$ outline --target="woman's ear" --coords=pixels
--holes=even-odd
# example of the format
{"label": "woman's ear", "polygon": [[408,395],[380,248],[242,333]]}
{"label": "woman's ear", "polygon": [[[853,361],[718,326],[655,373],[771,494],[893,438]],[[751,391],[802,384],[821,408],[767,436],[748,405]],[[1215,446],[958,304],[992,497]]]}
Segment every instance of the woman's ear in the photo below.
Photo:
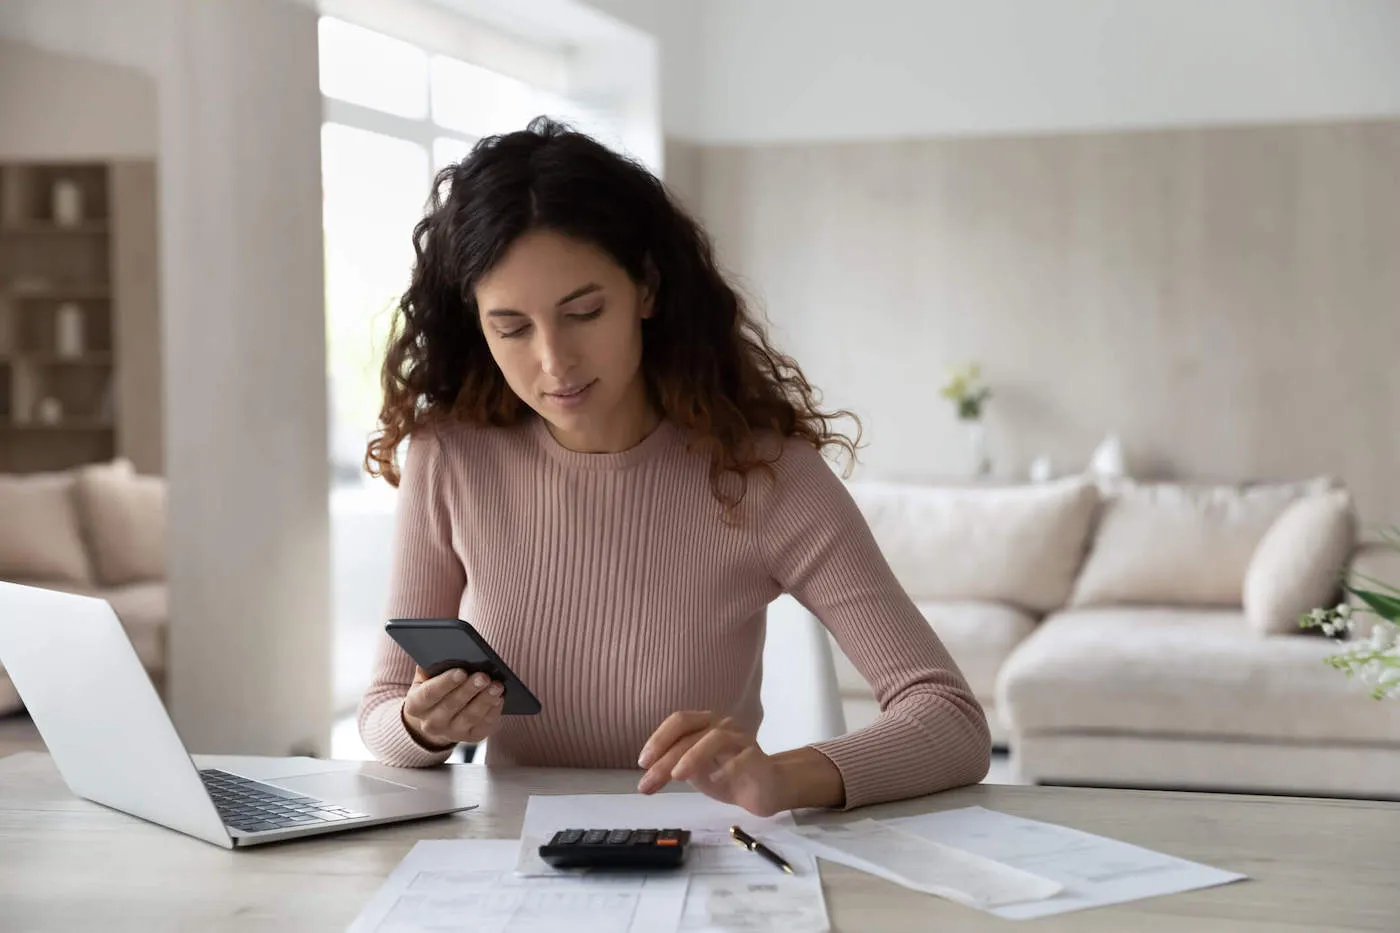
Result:
{"label": "woman's ear", "polygon": [[642,283],[641,306],[641,319],[649,319],[655,315],[655,302],[659,289],[659,273],[649,255],[644,262],[644,279]]}

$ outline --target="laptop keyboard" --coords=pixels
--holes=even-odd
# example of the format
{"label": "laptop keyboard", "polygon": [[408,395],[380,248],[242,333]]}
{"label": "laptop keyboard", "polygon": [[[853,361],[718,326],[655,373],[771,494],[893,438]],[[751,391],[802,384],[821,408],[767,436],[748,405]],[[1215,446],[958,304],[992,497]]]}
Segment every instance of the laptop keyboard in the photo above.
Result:
{"label": "laptop keyboard", "polygon": [[286,829],[363,818],[368,815],[315,798],[304,796],[264,783],[255,781],[215,769],[203,769],[199,773],[221,817],[228,826],[248,832]]}

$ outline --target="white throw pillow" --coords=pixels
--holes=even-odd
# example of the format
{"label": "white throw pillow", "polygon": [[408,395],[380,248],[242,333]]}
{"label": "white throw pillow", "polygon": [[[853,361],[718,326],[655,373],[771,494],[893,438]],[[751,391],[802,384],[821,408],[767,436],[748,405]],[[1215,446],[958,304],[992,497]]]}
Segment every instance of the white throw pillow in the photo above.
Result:
{"label": "white throw pillow", "polygon": [[1356,518],[1351,496],[1343,489],[1304,497],[1289,505],[1268,530],[1256,550],[1248,570],[1243,591],[1243,609],[1252,628],[1260,634],[1284,634],[1299,633],[1299,617],[1312,609],[1335,605],[1345,569],[1356,542]]}
{"label": "white throw pillow", "polygon": [[1077,478],[1042,484],[990,488],[980,487],[958,488],[875,482],[850,483],[850,490],[901,585],[916,602],[995,601],[1045,614],[1064,605],[1083,557],[1099,493],[1087,480]]}
{"label": "white throw pillow", "polygon": [[1307,493],[1324,491],[1332,485],[1326,478],[1308,482],[1240,487],[1116,482],[1106,487],[1092,549],[1073,591],[1072,606],[1129,604],[1160,605],[1240,606],[1246,572],[1258,545],[1275,520],[1294,500]]}
{"label": "white throw pillow", "polygon": [[137,475],[133,472],[91,468],[80,471],[76,484],[76,497],[97,580],[106,587],[163,580],[165,573],[166,484],[162,477]]}
{"label": "white throw pillow", "polygon": [[0,579],[17,582],[86,584],[91,580],[92,572],[83,544],[78,516],[73,497],[74,478],[72,473],[42,473],[38,474],[0,476]]}

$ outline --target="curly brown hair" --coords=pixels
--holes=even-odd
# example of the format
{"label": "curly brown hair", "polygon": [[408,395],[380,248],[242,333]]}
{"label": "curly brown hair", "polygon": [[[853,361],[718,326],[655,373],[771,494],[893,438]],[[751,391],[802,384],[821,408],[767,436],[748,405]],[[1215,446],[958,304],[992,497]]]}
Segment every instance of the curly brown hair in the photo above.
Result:
{"label": "curly brown hair", "polygon": [[[854,462],[861,423],[849,411],[822,412],[816,392],[792,359],[776,351],[738,293],[719,270],[708,236],[646,168],[547,118],[538,118],[522,131],[481,139],[466,158],[438,173],[425,215],[413,231],[416,260],[409,287],[397,306],[382,372],[383,406],[364,461],[367,471],[397,487],[400,476],[395,452],[402,441],[424,427],[446,421],[508,427],[535,415],[512,391],[490,354],[474,297],[474,288],[522,234],[543,228],[594,244],[611,256],[636,281],[655,285],[655,314],[643,323],[642,369],[649,397],[662,416],[690,431],[692,447],[709,455],[711,489],[728,513],[743,500],[750,471],[767,471],[780,453],[759,442],[762,431],[806,440],[816,449],[839,448]],[[856,422],[856,440],[833,429],[832,422],[846,416]]]}

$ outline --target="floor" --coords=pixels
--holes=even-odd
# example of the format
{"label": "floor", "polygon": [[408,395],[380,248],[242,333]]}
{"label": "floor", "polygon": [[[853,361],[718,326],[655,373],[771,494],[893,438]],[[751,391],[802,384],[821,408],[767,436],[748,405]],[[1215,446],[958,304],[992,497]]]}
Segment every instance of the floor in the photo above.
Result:
{"label": "floor", "polygon": [[[23,714],[0,717],[0,758],[23,751],[44,749],[44,745],[30,719]],[[344,717],[333,726],[331,753],[333,758],[346,759],[367,759],[371,757],[359,738],[354,717]],[[1012,778],[1010,764],[1006,753],[1002,751],[994,753],[991,769],[984,783],[1004,784],[1016,783]]]}

